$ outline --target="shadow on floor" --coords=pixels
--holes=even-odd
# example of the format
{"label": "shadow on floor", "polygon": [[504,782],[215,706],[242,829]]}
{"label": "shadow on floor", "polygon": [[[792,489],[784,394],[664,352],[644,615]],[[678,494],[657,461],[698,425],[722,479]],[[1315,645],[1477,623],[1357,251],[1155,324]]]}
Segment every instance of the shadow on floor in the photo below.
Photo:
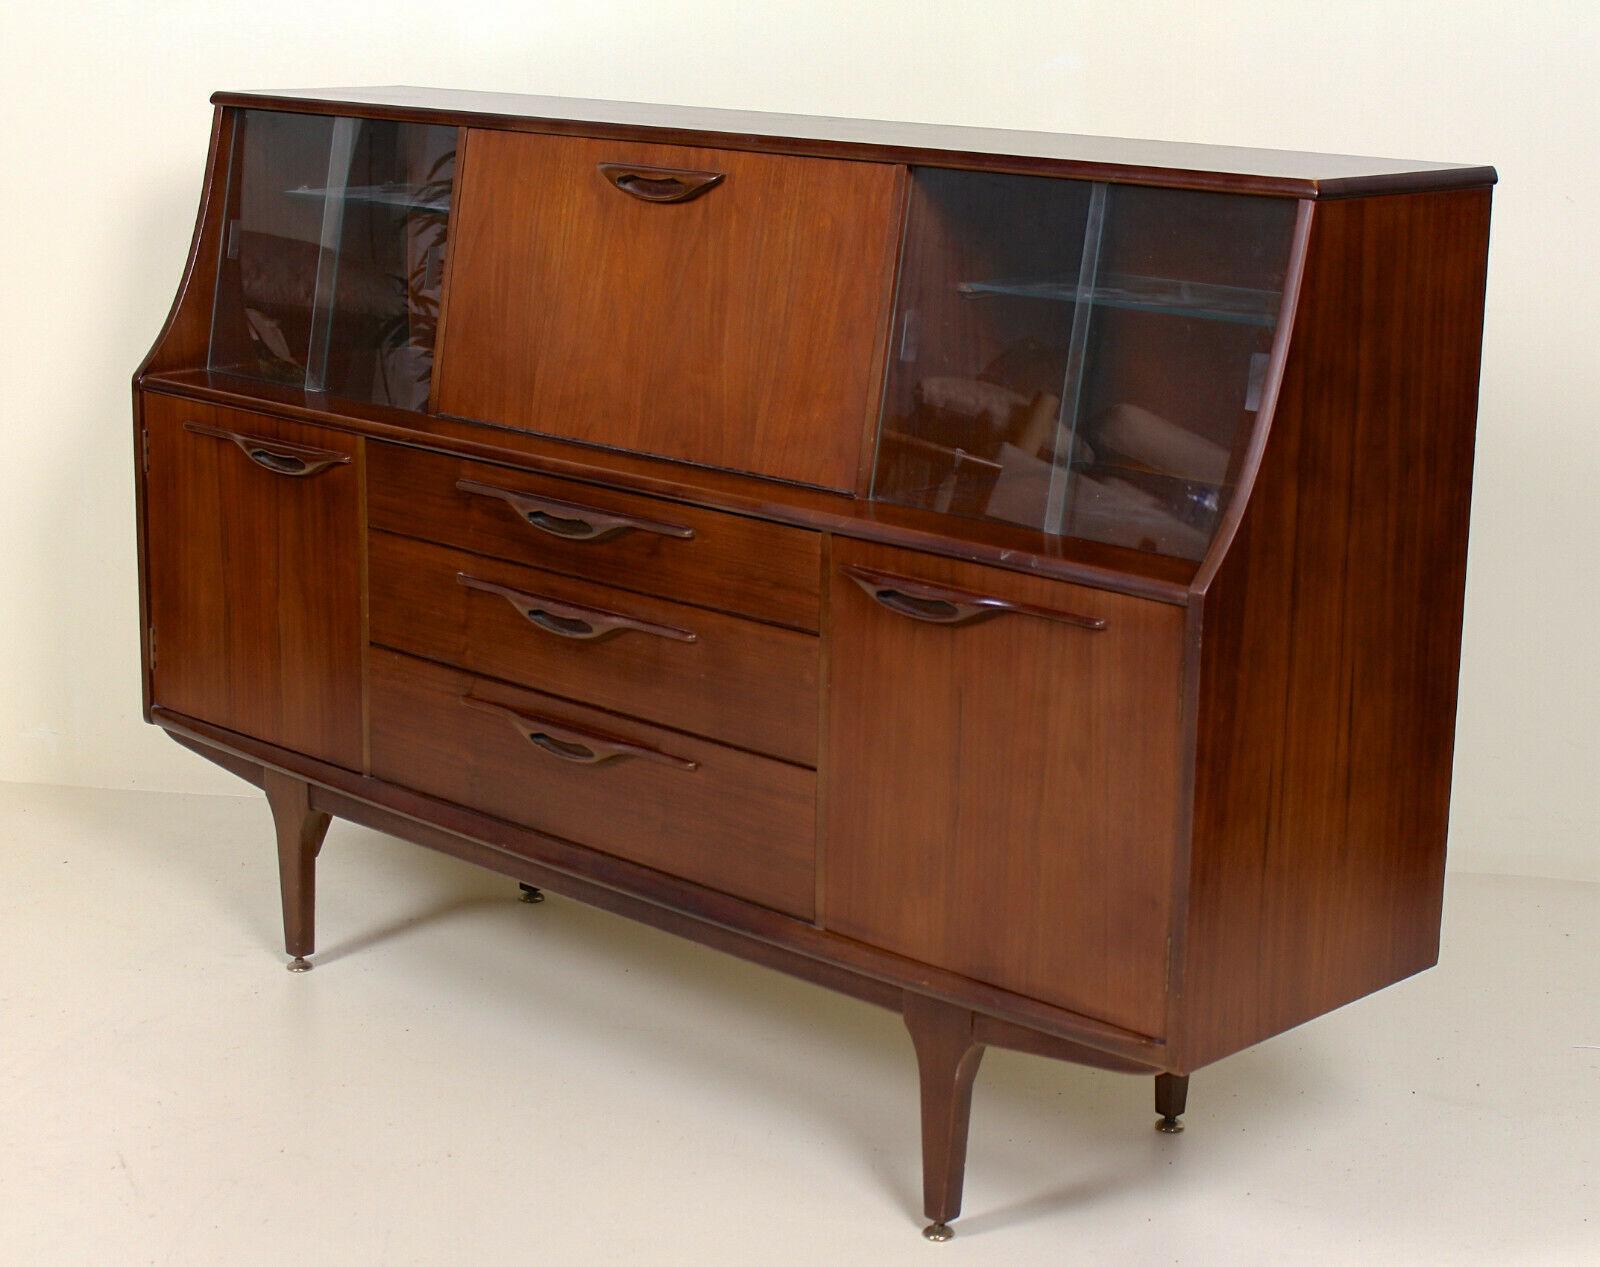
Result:
{"label": "shadow on floor", "polygon": [[[404,913],[326,942],[314,962],[327,969],[361,953],[406,953],[406,941],[453,923],[474,925],[431,970],[490,992],[489,1005],[532,1026],[603,1026],[608,1042],[634,1045],[641,1060],[676,1062],[688,1079],[724,1085],[791,1107],[796,1119],[844,1140],[869,1181],[920,1224],[920,1177],[915,1150],[917,1099],[913,1052],[897,1015],[560,897],[538,906],[520,903],[515,882],[349,823],[334,823],[321,860],[326,904],[329,876],[359,870],[365,884],[382,884],[390,908],[401,893]],[[985,1191],[1028,1191],[1045,1174],[1073,1176],[1020,1201],[974,1208],[970,1180],[963,1238],[1091,1205],[1143,1184],[1195,1141],[1156,1134],[1149,1078],[1102,1072],[1011,1052],[990,1051],[980,1072],[974,1106],[973,1156],[983,1155]],[[113,814],[111,802],[77,802],[87,825],[125,850],[141,851],[174,882],[207,891],[243,921],[282,963],[268,810],[250,813],[226,798],[192,797],[192,809],[217,836],[217,853],[200,858],[170,849],[159,822]],[[1319,1072],[1298,1059],[1293,1069],[1269,1047],[1250,1053],[1247,1070],[1225,1063],[1198,1074],[1191,1099],[1191,1137],[1219,1123],[1213,1106],[1227,1101],[1229,1129],[1247,1129],[1287,1113],[1294,1090]],[[661,1000],[659,1015],[635,1015],[623,1026],[588,982],[630,972],[648,998]],[[870,1105],[838,1095],[837,1082],[811,1069],[808,1052],[821,1064],[845,1063],[860,1080],[895,1087],[895,1094]],[[780,1081],[767,1062],[740,1060],[739,1044],[751,1030],[773,1035],[798,1058]],[[550,973],[551,957],[593,965],[580,972]],[[1032,1146],[1017,1146],[1008,1127],[1026,1126]],[[240,876],[240,856],[251,857],[248,876]],[[1044,1152],[1036,1144],[1041,1129],[1051,1143]]]}

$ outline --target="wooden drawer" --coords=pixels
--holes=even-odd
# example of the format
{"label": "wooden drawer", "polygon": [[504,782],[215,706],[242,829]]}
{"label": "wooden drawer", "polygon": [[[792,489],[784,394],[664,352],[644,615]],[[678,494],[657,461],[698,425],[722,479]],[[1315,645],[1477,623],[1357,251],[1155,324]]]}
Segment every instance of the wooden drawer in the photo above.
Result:
{"label": "wooden drawer", "polygon": [[371,641],[664,725],[814,767],[818,743],[818,639],[811,635],[631,593],[383,533],[370,537]]}
{"label": "wooden drawer", "polygon": [[541,475],[374,442],[369,447],[369,515],[372,526],[603,583],[811,631],[819,629],[821,534]]}
{"label": "wooden drawer", "polygon": [[[473,129],[464,159],[440,365],[439,410],[589,442],[837,489],[854,487],[863,432],[873,410],[899,219],[898,169],[891,165]],[[687,192],[699,175],[719,176],[693,197],[658,199],[640,194]]]}
{"label": "wooden drawer", "polygon": [[380,649],[370,651],[372,774],[809,920],[815,910],[815,776],[813,772]]}

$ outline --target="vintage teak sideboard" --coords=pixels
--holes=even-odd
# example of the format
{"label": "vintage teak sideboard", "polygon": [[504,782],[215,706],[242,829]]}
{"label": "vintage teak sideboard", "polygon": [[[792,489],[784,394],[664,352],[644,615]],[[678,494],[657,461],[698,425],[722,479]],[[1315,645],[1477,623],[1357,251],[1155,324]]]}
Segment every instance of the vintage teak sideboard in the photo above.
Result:
{"label": "vintage teak sideboard", "polygon": [[219,95],[194,244],[171,315],[134,382],[146,716],[185,746],[263,789],[275,817],[289,967],[311,966],[315,861],[331,817],[349,819],[568,896],[903,1013],[920,1067],[927,1234],[942,1240],[959,1210],[971,1089],[983,1049],[996,1045],[1154,1078],[1161,1127],[1178,1130],[1191,1071],[1432,965],[1437,959],[1493,168],[399,88]]}

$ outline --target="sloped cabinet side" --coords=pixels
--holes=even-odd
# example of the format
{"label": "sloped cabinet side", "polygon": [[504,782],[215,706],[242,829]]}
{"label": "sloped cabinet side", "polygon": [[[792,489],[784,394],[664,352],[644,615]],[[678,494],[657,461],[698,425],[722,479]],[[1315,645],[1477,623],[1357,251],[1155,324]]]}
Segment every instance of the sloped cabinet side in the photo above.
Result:
{"label": "sloped cabinet side", "polygon": [[1252,493],[1231,546],[1204,595],[1188,911],[1177,1005],[1176,1065],[1196,1068],[1430,966],[1437,958],[1458,673],[1490,204],[1486,189],[1327,203],[1317,206],[1282,389]]}
{"label": "sloped cabinet side", "polygon": [[165,322],[135,376],[135,385],[147,374],[194,367],[206,363],[218,264],[225,220],[228,171],[233,141],[234,115],[220,107],[213,112],[205,179],[184,271]]}

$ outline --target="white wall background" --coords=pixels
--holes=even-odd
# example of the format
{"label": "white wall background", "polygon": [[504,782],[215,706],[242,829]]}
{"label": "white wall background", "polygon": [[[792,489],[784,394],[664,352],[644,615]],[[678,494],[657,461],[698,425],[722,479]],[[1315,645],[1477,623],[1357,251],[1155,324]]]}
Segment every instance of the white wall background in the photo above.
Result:
{"label": "white wall background", "polygon": [[816,0],[787,6],[752,0],[274,1],[270,4],[201,0],[11,2],[0,17],[3,382],[0,409],[0,780],[239,793],[239,786],[139,722],[129,377],[163,320],[187,252],[205,155],[212,89],[403,83],[1092,133],[1498,164],[1451,848],[1455,867],[1600,879],[1596,549],[1600,544],[1600,254],[1600,7],[1587,0],[1509,6],[1501,0],[1063,0],[985,5],[966,0]]}

